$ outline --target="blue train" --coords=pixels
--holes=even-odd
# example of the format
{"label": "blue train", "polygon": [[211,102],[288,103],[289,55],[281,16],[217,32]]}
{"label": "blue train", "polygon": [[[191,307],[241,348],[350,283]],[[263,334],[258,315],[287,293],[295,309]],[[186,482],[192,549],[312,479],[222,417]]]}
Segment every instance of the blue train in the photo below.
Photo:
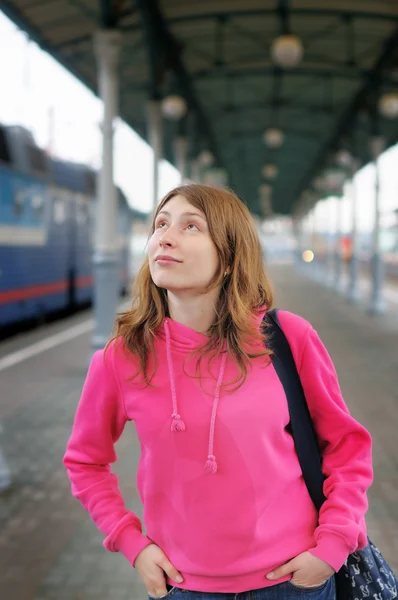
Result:
{"label": "blue train", "polygon": [[[52,314],[88,305],[92,299],[93,289],[92,259],[95,206],[96,172],[86,166],[52,158],[36,145],[30,132],[19,126],[0,126],[0,329],[30,320],[40,320]],[[120,290],[127,289],[130,276],[130,238],[133,219],[145,217],[130,208],[123,193],[118,189],[118,232],[122,258],[120,277]]]}

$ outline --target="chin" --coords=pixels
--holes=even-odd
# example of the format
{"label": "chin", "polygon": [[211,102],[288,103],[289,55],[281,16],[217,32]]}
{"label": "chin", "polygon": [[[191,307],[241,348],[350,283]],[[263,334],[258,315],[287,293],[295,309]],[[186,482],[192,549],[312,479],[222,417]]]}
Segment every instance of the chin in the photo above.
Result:
{"label": "chin", "polygon": [[179,287],[174,280],[173,282],[170,277],[156,276],[158,277],[153,277],[153,280],[156,286],[167,290],[170,289],[175,289]]}
{"label": "chin", "polygon": [[180,282],[174,281],[170,278],[162,277],[158,277],[153,279],[153,280],[157,287],[161,288],[175,294],[185,292],[197,287],[196,284],[189,285],[189,282]]}

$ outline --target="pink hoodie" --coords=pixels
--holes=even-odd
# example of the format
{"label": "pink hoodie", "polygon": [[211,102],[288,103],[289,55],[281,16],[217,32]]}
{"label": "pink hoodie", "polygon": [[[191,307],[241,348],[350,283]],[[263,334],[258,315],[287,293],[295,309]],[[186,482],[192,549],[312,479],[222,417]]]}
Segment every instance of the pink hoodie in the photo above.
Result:
{"label": "pink hoodie", "polygon": [[[290,344],[324,454],[325,494],[327,500],[318,516],[305,486],[291,436],[287,430],[289,415],[284,391],[272,365],[265,368],[265,358],[253,359],[244,385],[231,393],[225,385],[237,376],[237,368],[226,352],[210,363],[202,361],[202,387],[195,375],[195,362],[189,353],[204,342],[206,336],[167,318],[154,345],[159,362],[150,388],[141,380],[127,380],[136,371],[135,359],[126,355],[120,341],[113,344],[104,358],[103,351],[96,351],[89,369],[64,459],[74,494],[81,502],[105,537],[104,545],[109,551],[121,551],[133,565],[138,553],[151,542],[160,546],[185,579],[180,588],[208,592],[237,593],[276,584],[291,577],[271,582],[265,575],[307,549],[338,571],[350,553],[366,545],[365,513],[367,509],[366,491],[372,481],[371,438],[367,431],[351,417],[341,395],[333,364],[317,334],[305,319],[280,310],[279,318]],[[110,465],[116,458],[114,447],[127,421],[134,421],[141,448],[136,484],[144,507],[145,536],[138,517],[126,508]]]}

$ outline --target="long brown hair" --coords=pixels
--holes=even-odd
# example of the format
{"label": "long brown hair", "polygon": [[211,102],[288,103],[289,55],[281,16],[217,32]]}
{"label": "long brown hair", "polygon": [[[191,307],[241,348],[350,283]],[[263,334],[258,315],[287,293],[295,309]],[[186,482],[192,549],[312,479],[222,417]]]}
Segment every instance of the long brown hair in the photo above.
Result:
{"label": "long brown hair", "polygon": [[[205,215],[211,237],[217,249],[219,260],[219,269],[205,291],[222,286],[216,307],[216,317],[207,333],[209,341],[194,353],[199,356],[198,369],[205,354],[211,359],[220,354],[225,340],[228,350],[239,369],[240,375],[233,383],[244,384],[250,359],[271,354],[264,346],[265,332],[259,330],[257,322],[253,317],[255,310],[265,306],[270,310],[273,300],[272,290],[263,265],[261,246],[254,221],[247,207],[232,191],[203,185],[190,184],[173,189],[161,201],[154,214],[150,235],[154,233],[156,216],[173,197],[180,195]],[[155,285],[151,277],[147,256],[133,284],[133,305],[131,309],[117,316],[115,338],[123,338],[125,349],[139,359],[139,367],[133,378],[142,373],[143,378],[149,386],[156,369],[156,355],[152,373],[148,374],[148,357],[154,354],[154,343],[157,331],[168,314],[167,291]]]}

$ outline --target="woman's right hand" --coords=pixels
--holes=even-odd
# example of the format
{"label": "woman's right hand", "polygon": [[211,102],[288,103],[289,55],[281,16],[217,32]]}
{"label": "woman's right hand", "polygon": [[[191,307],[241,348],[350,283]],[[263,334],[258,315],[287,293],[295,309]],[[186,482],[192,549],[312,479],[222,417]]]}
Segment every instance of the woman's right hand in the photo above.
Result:
{"label": "woman's right hand", "polygon": [[183,582],[183,577],[171,563],[161,548],[154,544],[150,544],[139,553],[134,563],[134,566],[140,575],[149,595],[156,598],[167,595],[165,572],[170,579],[178,583]]}

